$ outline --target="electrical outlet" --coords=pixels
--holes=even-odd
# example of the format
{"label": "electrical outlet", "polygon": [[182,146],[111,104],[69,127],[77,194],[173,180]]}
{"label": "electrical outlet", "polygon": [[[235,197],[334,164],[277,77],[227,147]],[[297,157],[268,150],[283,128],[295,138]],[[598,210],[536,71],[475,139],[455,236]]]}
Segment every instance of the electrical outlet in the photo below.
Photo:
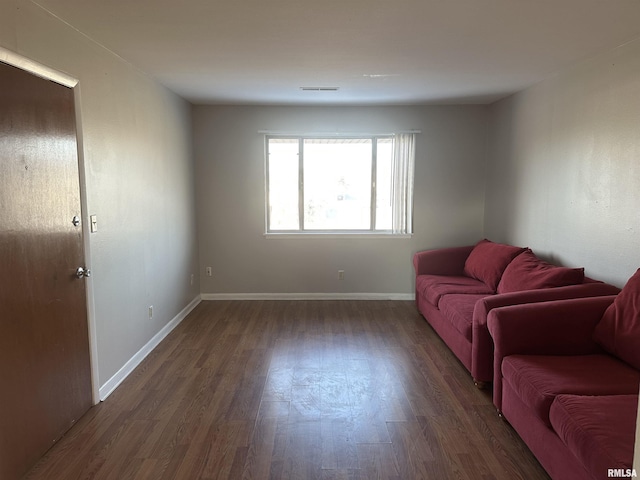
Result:
{"label": "electrical outlet", "polygon": [[343,270],[338,270],[338,280],[344,280],[345,271]]}
{"label": "electrical outlet", "polygon": [[206,267],[206,275],[209,277],[213,276],[212,275],[212,267]]}
{"label": "electrical outlet", "polygon": [[149,306],[148,309],[149,320],[150,319],[154,318],[153,317],[153,306]]}
{"label": "electrical outlet", "polygon": [[190,277],[190,285],[193,286],[194,282],[194,274],[191,274]]}

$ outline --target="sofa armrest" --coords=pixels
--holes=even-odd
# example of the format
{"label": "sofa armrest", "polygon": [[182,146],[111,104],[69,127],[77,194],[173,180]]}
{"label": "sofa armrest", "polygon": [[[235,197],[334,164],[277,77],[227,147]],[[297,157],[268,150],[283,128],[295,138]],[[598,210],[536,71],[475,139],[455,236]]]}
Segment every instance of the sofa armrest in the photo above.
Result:
{"label": "sofa armrest", "polygon": [[600,282],[592,282],[560,287],[538,289],[536,290],[527,290],[494,295],[481,300],[485,312],[489,312],[492,309],[506,306],[531,303],[547,302],[551,301],[578,298],[606,296],[616,295],[620,292],[619,288],[609,284]]}
{"label": "sofa armrest", "polygon": [[575,298],[615,295],[619,293],[621,289],[609,284],[592,281],[593,282],[569,286],[507,293],[490,296],[478,301],[474,307],[472,330],[472,367],[471,372],[474,379],[483,382],[490,382],[493,377],[493,341],[487,327],[487,320],[489,312],[496,308],[513,305],[543,302]]}
{"label": "sofa armrest", "polygon": [[495,348],[505,355],[520,354],[543,355],[578,355],[598,352],[599,348],[592,338],[593,329],[600,320],[605,311],[616,297],[614,296],[597,297],[570,299],[509,306],[493,309],[488,316],[488,329],[494,341]]}
{"label": "sofa armrest", "polygon": [[501,370],[502,360],[507,356],[516,354],[535,355],[583,355],[597,353],[603,351],[592,338],[593,330],[605,311],[616,297],[614,295],[596,297],[560,300],[500,307],[489,311],[487,324],[494,343],[494,391],[493,400],[496,407],[501,411],[502,389],[502,379]]}
{"label": "sofa armrest", "polygon": [[414,254],[413,263],[416,275],[423,275],[427,274],[438,275],[463,275],[465,262],[471,251],[473,250],[474,246],[463,246],[422,251]]}

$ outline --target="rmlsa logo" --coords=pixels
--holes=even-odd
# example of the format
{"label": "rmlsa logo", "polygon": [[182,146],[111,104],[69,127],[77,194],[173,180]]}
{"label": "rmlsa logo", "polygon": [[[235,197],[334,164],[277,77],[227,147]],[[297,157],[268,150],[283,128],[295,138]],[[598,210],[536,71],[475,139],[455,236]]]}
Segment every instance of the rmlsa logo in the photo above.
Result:
{"label": "rmlsa logo", "polygon": [[637,474],[636,469],[608,469],[608,477],[611,478],[636,478]]}

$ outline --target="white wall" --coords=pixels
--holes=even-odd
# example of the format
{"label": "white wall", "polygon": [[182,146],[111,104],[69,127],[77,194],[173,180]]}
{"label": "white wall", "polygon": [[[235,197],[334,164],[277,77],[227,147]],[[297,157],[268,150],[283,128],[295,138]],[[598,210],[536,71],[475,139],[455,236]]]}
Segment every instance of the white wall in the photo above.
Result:
{"label": "white wall", "polygon": [[491,106],[492,124],[488,159],[489,171],[487,189],[485,226],[487,235],[503,241],[527,246],[564,264],[585,267],[588,275],[622,286],[640,265],[640,119],[640,41],[635,41],[577,66],[535,86]]}
{"label": "white wall", "polygon": [[[193,111],[202,292],[206,295],[217,294],[363,293],[413,295],[412,254],[421,249],[474,243],[482,237],[483,227],[486,121],[486,106],[423,107],[350,107],[196,106]],[[293,132],[387,132],[397,130],[418,129],[415,193],[414,237],[409,239],[265,239],[264,135],[258,133],[263,130]],[[205,266],[213,266],[213,278],[204,276]],[[338,269],[345,270],[345,279],[339,282],[337,274]]]}
{"label": "white wall", "polygon": [[[98,233],[90,234],[92,281],[94,285],[99,385],[103,385],[137,352],[199,294],[198,279],[190,286],[190,273],[197,273],[197,244],[195,217],[193,163],[191,143],[190,106],[141,72],[30,2],[22,0],[7,0],[0,3],[0,46],[79,79],[88,214],[98,215]],[[154,305],[154,319],[148,319],[148,305]]]}

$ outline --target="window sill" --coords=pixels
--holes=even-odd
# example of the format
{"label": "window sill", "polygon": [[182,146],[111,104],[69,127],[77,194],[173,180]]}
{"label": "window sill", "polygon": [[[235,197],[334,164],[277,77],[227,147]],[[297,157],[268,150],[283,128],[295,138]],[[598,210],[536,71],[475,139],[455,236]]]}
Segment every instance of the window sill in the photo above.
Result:
{"label": "window sill", "polygon": [[412,238],[413,234],[396,234],[375,232],[377,233],[360,232],[356,233],[352,232],[343,233],[333,232],[328,233],[306,232],[299,233],[265,233],[264,236],[267,239],[351,239],[408,239]]}

